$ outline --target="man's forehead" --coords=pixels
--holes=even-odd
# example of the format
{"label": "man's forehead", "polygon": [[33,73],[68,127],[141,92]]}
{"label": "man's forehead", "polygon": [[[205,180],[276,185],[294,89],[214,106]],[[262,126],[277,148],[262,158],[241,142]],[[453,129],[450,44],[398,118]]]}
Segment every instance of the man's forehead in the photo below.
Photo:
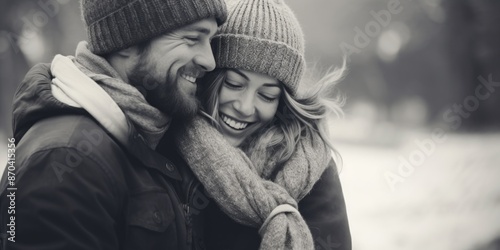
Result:
{"label": "man's forehead", "polygon": [[212,19],[204,19],[200,21],[190,24],[180,28],[179,31],[192,32],[198,32],[203,34],[208,35],[214,34],[217,30],[218,27],[216,22],[214,18],[210,18]]}

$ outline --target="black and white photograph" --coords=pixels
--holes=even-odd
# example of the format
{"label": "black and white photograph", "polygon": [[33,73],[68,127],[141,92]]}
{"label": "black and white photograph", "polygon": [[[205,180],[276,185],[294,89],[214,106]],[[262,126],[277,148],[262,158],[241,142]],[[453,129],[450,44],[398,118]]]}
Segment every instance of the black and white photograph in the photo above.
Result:
{"label": "black and white photograph", "polygon": [[500,19],[500,1],[490,0],[41,0],[0,0],[0,250],[387,250],[500,250]]}

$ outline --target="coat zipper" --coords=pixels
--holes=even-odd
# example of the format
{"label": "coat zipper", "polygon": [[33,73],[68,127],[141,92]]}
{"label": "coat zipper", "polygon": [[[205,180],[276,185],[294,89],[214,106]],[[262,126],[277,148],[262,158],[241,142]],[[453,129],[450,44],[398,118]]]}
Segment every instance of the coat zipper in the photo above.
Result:
{"label": "coat zipper", "polygon": [[184,204],[182,204],[184,211],[186,223],[187,235],[187,241],[188,249],[192,249],[192,229],[190,211],[190,207],[188,203]]}
{"label": "coat zipper", "polygon": [[186,200],[185,198],[186,203],[184,204],[183,205],[185,215],[187,232],[188,234],[187,241],[189,249],[192,249],[193,235],[192,236],[193,232],[192,226],[193,227],[191,219],[191,214],[190,199],[192,196],[194,192],[195,188],[199,183],[196,182],[194,178],[190,181],[186,194]]}

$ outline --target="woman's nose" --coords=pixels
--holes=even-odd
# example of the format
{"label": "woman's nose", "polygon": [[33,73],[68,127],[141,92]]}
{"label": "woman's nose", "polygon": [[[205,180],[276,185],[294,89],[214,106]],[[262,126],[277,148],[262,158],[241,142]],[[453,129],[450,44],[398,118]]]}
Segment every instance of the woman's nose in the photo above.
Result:
{"label": "woman's nose", "polygon": [[254,100],[253,96],[249,94],[243,94],[245,95],[241,95],[237,100],[236,99],[233,105],[235,109],[236,110],[243,116],[247,117],[252,115],[255,113],[255,109]]}

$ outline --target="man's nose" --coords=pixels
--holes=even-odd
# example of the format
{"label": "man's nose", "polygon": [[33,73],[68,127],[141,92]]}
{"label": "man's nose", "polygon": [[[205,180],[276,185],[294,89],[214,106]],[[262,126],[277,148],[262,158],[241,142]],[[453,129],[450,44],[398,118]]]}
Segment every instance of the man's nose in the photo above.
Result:
{"label": "man's nose", "polygon": [[215,61],[210,44],[203,46],[195,57],[194,59],[194,63],[201,67],[203,70],[207,72],[212,71],[215,69],[216,65]]}
{"label": "man's nose", "polygon": [[246,93],[242,95],[234,102],[233,106],[237,112],[238,112],[243,116],[248,117],[254,114],[255,112],[254,97],[250,94]]}

